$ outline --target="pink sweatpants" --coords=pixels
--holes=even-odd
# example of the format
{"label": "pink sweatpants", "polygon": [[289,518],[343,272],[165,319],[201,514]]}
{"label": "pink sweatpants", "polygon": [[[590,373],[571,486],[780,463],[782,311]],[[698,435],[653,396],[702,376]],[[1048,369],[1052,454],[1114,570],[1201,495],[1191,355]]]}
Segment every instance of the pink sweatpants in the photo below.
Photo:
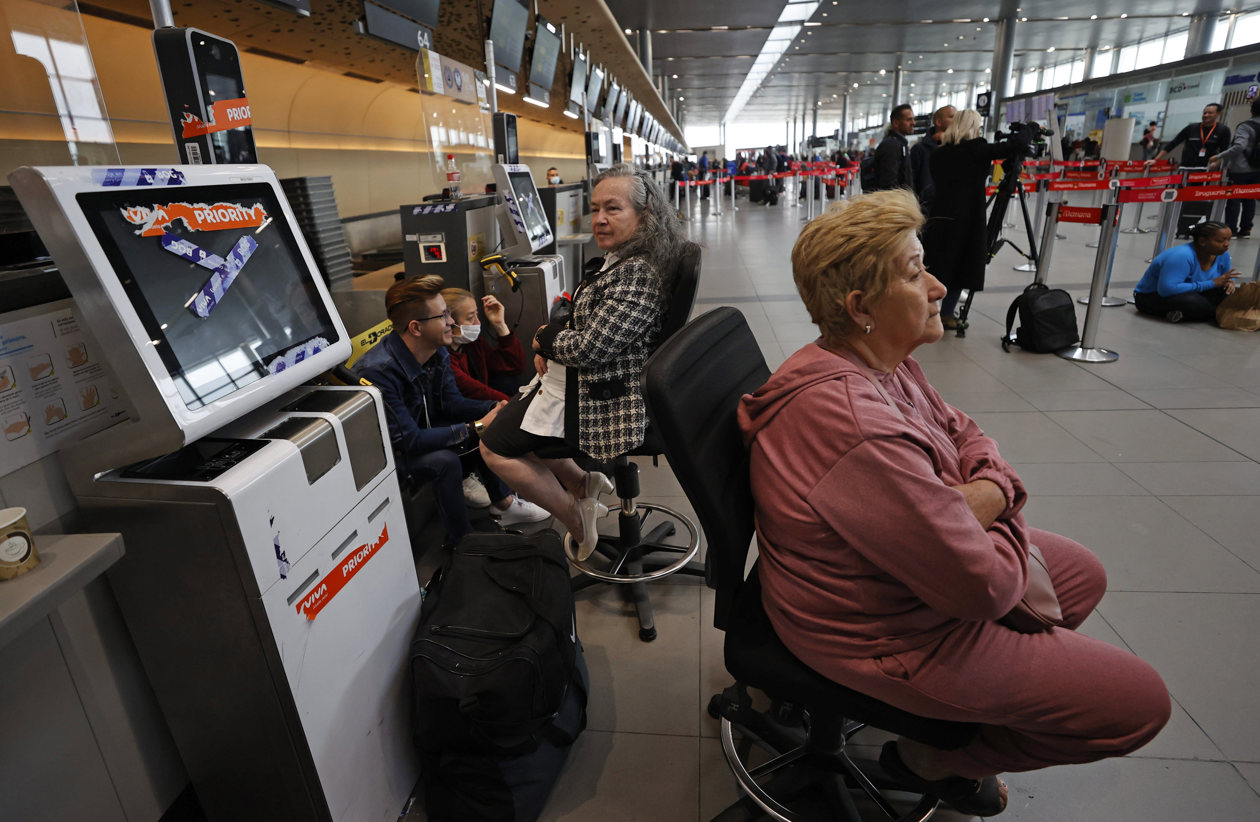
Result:
{"label": "pink sweatpants", "polygon": [[1166,687],[1153,668],[1131,653],[1075,632],[1103,596],[1107,578],[1100,562],[1088,549],[1063,536],[1031,528],[1030,539],[1044,553],[1067,624],[1043,634],[1022,634],[995,623],[966,622],[940,640],[923,648],[878,659],[844,661],[843,684],[918,715],[982,724],[977,737],[964,749],[940,752],[941,764],[966,777],[977,778],[1004,772],[1026,771],[1059,764],[1082,763],[1130,753],[1151,740],[1169,720],[1171,705]]}

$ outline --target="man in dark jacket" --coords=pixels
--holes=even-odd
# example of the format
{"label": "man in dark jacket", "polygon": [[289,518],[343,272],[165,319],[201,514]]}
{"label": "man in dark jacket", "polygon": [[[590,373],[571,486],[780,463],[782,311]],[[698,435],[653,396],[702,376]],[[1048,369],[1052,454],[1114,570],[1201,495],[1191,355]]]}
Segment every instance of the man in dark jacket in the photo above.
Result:
{"label": "man in dark jacket", "polygon": [[946,105],[937,110],[933,115],[933,124],[926,135],[916,143],[910,151],[910,160],[914,191],[919,200],[923,214],[929,214],[935,191],[929,165],[929,159],[932,151],[940,145],[940,137],[953,121],[957,111],[953,105]]}
{"label": "man in dark jacket", "polygon": [[[1216,169],[1224,165],[1229,171],[1229,180],[1231,184],[1246,185],[1260,182],[1260,167],[1252,164],[1256,145],[1260,137],[1260,97],[1252,101],[1250,108],[1252,117],[1237,125],[1233,140],[1229,147],[1209,159],[1209,169]],[[1256,207],[1256,199],[1229,199],[1226,206],[1225,221],[1238,239],[1249,239],[1251,235]]]}
{"label": "man in dark jacket", "polygon": [[1180,164],[1184,167],[1207,167],[1209,159],[1225,150],[1231,143],[1230,129],[1219,121],[1222,106],[1217,103],[1210,103],[1203,108],[1201,123],[1191,123],[1184,128],[1170,141],[1166,143],[1151,162],[1156,162],[1164,158],[1178,145],[1185,143]]}
{"label": "man in dark jacket", "polygon": [[[380,390],[391,441],[401,475],[433,483],[438,512],[453,545],[472,529],[461,485],[465,472],[459,451],[475,446],[475,436],[491,421],[504,403],[491,400],[469,400],[459,392],[448,363],[454,320],[440,293],[443,285],[442,277],[424,276],[397,282],[386,293],[386,311],[394,330],[356,363],[353,370]],[[485,468],[474,448],[470,457],[488,490],[493,514],[505,525],[539,521],[549,516],[544,510],[515,496],[499,478]]]}
{"label": "man in dark jacket", "polygon": [[910,162],[907,136],[914,132],[914,115],[910,104],[900,104],[892,110],[890,118],[890,127],[887,135],[876,149],[875,155],[876,175],[876,184],[872,190],[887,190],[900,187],[913,188],[913,179]]}

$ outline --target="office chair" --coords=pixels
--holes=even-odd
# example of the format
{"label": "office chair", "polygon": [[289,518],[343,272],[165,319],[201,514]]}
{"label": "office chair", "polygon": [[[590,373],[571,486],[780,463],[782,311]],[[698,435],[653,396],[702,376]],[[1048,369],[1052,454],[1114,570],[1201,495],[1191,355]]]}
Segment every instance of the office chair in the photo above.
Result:
{"label": "office chair", "polygon": [[[644,443],[627,453],[614,459],[611,472],[616,494],[620,501],[617,537],[602,535],[595,551],[585,560],[577,560],[574,541],[566,534],[564,545],[570,562],[583,576],[575,578],[573,588],[575,592],[602,582],[627,586],[625,590],[635,609],[639,624],[639,636],[642,641],[653,641],[657,636],[651,602],[646,583],[676,573],[702,577],[704,567],[692,562],[699,549],[699,531],[687,516],[666,506],[636,501],[639,494],[638,466],[629,459],[633,456],[651,456],[655,465],[662,452],[662,445],[652,426],[650,416]],[[685,325],[693,307],[701,269],[701,249],[696,243],[686,242],[674,272],[672,289],[659,340],[666,340]],[[569,448],[539,449],[538,455],[546,458],[575,457],[581,460],[586,456]],[[687,545],[673,545],[664,541],[676,533],[678,524],[687,532]],[[654,513],[665,521],[643,533],[649,518]]]}
{"label": "office chair", "polygon": [[[645,396],[667,459],[699,518],[707,540],[706,583],[716,591],[714,626],[725,631],[724,661],[737,683],[710,700],[709,713],[721,721],[721,738],[727,761],[747,797],[719,816],[719,820],[743,818],[754,808],[772,819],[794,822],[804,819],[799,800],[817,802],[819,787],[830,810],[820,818],[862,821],[850,790],[860,789],[888,820],[927,820],[939,804],[935,797],[923,796],[913,810],[901,816],[879,789],[894,787],[873,763],[858,763],[845,752],[847,740],[868,725],[948,750],[964,746],[973,738],[978,726],[917,717],[833,682],[797,660],[778,639],[762,607],[756,565],[745,579],[747,556],[754,528],[748,457],[735,416],[740,397],[759,388],[770,376],[762,354],[740,311],[722,307],[698,318],[657,348],[644,370]],[[772,760],[759,767],[748,767],[749,740],[768,750]],[[764,692],[776,704],[770,712],[753,710],[748,687]],[[735,729],[740,729],[745,744],[736,744]],[[795,727],[782,716],[803,720]]]}

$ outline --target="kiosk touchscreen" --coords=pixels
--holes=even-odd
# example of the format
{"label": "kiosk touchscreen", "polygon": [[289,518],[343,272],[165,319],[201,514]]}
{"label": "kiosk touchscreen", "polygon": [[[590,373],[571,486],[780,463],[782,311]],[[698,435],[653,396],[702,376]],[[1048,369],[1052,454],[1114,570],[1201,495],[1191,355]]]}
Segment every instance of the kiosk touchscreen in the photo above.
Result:
{"label": "kiosk touchscreen", "polygon": [[161,169],[89,167],[21,168],[10,178],[36,228],[47,243],[98,342],[109,352],[116,385],[123,386],[131,427],[143,431],[144,437],[118,433],[92,448],[102,470],[171,451],[196,440],[348,358],[351,345],[273,172],[265,166],[189,166]]}
{"label": "kiosk touchscreen", "polygon": [[[554,242],[554,236],[545,214],[539,194],[528,166],[516,164],[496,164],[493,171],[497,187],[504,199],[509,225],[504,227],[504,254],[509,257],[522,255],[537,251]],[[515,244],[509,243],[511,237],[515,237]]]}

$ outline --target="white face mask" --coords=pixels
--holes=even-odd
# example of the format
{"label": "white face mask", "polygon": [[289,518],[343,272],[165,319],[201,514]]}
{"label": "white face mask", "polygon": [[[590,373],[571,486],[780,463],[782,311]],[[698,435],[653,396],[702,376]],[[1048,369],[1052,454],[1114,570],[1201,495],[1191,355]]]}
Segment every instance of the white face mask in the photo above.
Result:
{"label": "white face mask", "polygon": [[561,179],[559,175],[553,175],[548,178],[549,184],[556,185],[561,184]]}
{"label": "white face mask", "polygon": [[480,332],[481,325],[458,325],[457,335],[460,341],[464,343],[470,344],[474,342],[478,339]]}

